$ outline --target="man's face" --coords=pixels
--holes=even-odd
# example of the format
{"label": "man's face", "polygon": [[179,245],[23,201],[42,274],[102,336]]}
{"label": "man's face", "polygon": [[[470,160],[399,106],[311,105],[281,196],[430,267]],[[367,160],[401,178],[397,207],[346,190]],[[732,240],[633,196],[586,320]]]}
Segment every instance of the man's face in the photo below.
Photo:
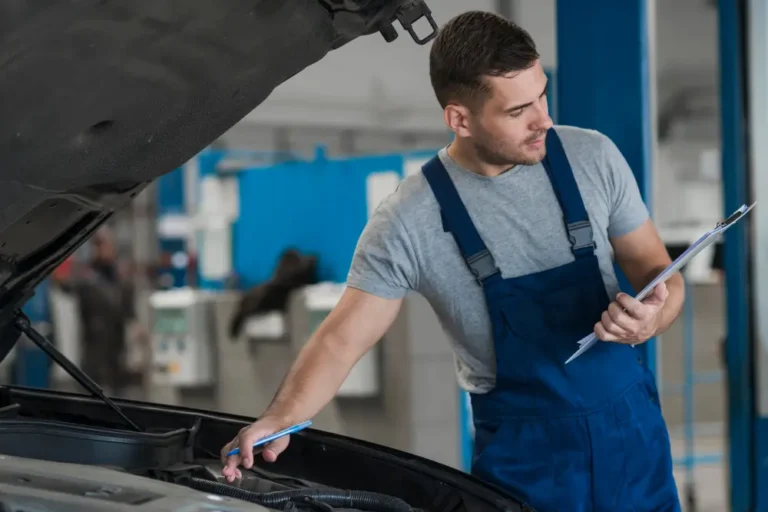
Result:
{"label": "man's face", "polygon": [[544,141],[546,132],[553,124],[549,114],[546,94],[547,78],[539,62],[537,60],[534,65],[525,70],[507,76],[497,77],[486,77],[485,81],[491,90],[483,104],[474,111],[466,110],[465,131],[464,135],[474,146],[477,156],[488,164],[501,166],[518,164],[531,165],[540,162],[546,154]]}

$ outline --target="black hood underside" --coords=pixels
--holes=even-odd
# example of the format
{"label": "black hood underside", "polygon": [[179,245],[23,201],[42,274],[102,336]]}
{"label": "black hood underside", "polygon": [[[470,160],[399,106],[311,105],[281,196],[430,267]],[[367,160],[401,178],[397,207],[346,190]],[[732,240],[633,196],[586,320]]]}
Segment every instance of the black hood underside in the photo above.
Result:
{"label": "black hood underside", "polygon": [[[262,103],[275,87],[323,57],[330,51],[362,35],[381,31],[389,41],[393,33],[392,22],[399,19],[404,26],[426,6],[414,0],[208,0],[0,0],[0,242],[0,330],[30,296],[35,286],[94,232],[115,210],[122,208],[155,178],[182,165]],[[0,348],[1,360],[11,347]]]}

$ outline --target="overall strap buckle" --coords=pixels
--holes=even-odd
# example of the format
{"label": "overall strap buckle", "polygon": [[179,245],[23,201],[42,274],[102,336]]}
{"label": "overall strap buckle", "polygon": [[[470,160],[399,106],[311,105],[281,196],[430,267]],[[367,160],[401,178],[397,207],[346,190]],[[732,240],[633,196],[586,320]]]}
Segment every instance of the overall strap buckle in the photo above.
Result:
{"label": "overall strap buckle", "polygon": [[486,249],[485,249],[466,258],[468,264],[471,271],[475,276],[478,283],[482,286],[484,281],[489,277],[500,272],[491,253]]}
{"label": "overall strap buckle", "polygon": [[[547,133],[546,138],[547,157],[542,162],[547,172],[564,215],[565,224],[572,251],[578,257],[584,257],[592,254],[596,246],[593,235],[593,229],[585,206],[570,164],[560,139],[555,128],[550,128]],[[577,219],[585,219],[583,220],[573,221]]]}
{"label": "overall strap buckle", "polygon": [[440,208],[444,230],[452,234],[462,256],[478,283],[483,287],[488,284],[487,280],[501,273],[475,226],[450,176],[438,156],[434,156],[422,167],[424,176],[433,192]]}
{"label": "overall strap buckle", "polygon": [[592,226],[589,220],[584,221],[580,221],[567,224],[568,237],[570,241],[574,253],[586,249],[593,249],[597,246],[594,240],[594,234]]}

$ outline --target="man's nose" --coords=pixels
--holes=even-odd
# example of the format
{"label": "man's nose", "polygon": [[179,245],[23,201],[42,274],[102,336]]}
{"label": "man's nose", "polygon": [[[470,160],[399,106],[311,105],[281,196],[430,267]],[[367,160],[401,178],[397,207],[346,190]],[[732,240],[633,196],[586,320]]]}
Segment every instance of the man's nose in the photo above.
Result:
{"label": "man's nose", "polygon": [[545,131],[549,129],[553,126],[553,122],[549,114],[546,104],[539,104],[536,108],[537,115],[535,119],[532,124],[531,128],[535,131]]}
{"label": "man's nose", "polygon": [[546,115],[543,122],[543,128],[541,129],[548,130],[552,127],[554,123],[549,115]]}

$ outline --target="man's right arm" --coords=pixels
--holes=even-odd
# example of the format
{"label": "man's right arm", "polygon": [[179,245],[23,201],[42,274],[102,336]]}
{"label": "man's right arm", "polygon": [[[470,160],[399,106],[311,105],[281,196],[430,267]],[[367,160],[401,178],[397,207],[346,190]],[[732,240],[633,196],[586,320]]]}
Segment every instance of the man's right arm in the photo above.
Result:
{"label": "man's right arm", "polygon": [[354,288],[347,288],[338,304],[325,320],[300,352],[264,416],[276,418],[286,425],[302,422],[314,416],[331,401],[357,361],[382,338],[395,320],[403,299],[385,299]]}
{"label": "man's right arm", "polygon": [[[385,299],[354,288],[347,288],[339,302],[301,350],[279,388],[272,402],[258,421],[241,431],[239,435],[222,449],[222,461],[225,465],[222,474],[230,481],[240,477],[238,465],[249,468],[253,465],[253,443],[259,439],[292,425],[312,418],[332,400],[357,361],[381,339],[392,324],[401,306],[402,299]],[[270,443],[264,448],[263,455],[266,461],[274,461],[288,446],[288,436]],[[241,456],[226,457],[225,453],[235,447],[239,447]]]}
{"label": "man's right arm", "polygon": [[[222,449],[223,475],[230,481],[240,476],[238,465],[249,468],[253,465],[253,443],[259,439],[294,424],[310,419],[331,401],[355,364],[369,350],[384,336],[396,318],[406,292],[414,289],[418,278],[416,259],[404,226],[392,205],[386,204],[379,208],[367,225],[357,245],[347,281],[348,286],[339,302],[301,350],[283,381],[270,405],[258,420],[244,429]],[[263,450],[264,460],[273,461],[287,448],[289,440],[287,436],[270,443]],[[240,448],[241,456],[226,457],[226,452],[236,447]]]}

